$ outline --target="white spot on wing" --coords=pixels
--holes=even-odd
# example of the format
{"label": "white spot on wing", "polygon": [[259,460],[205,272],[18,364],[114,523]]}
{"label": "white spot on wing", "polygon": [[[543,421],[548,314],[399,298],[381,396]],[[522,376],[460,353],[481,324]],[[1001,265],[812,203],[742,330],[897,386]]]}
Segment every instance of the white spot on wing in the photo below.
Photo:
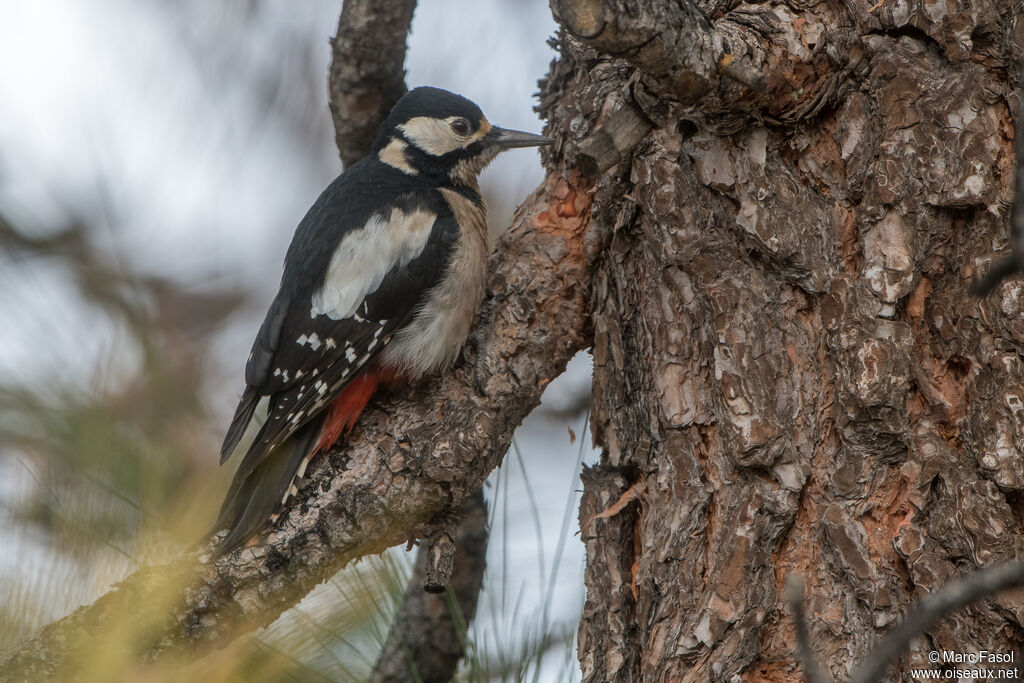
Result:
{"label": "white spot on wing", "polygon": [[330,262],[323,286],[313,294],[311,302],[311,317],[325,315],[334,320],[352,317],[358,322],[364,321],[356,313],[366,295],[375,291],[389,271],[396,265],[404,265],[420,254],[428,238],[436,217],[433,213],[419,209],[407,213],[395,206],[386,216],[375,214],[364,227],[347,233],[336,248]]}
{"label": "white spot on wing", "polygon": [[299,467],[295,475],[296,479],[301,479],[304,475],[308,465],[310,461],[311,455],[307,455],[300,463]]}

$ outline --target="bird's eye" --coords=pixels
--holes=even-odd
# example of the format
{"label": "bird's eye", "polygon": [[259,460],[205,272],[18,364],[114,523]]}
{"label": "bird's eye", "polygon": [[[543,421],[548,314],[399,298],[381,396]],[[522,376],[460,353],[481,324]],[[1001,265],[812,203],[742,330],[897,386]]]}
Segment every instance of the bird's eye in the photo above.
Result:
{"label": "bird's eye", "polygon": [[450,127],[458,136],[465,136],[469,134],[471,129],[469,122],[463,118],[458,118],[451,122]]}

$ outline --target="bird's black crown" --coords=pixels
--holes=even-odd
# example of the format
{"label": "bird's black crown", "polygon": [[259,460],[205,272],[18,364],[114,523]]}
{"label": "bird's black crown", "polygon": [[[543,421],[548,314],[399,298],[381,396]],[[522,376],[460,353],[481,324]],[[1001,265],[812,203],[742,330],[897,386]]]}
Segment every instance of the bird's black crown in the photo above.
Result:
{"label": "bird's black crown", "polygon": [[444,119],[451,117],[463,117],[470,123],[473,131],[478,130],[484,117],[480,107],[470,100],[458,94],[436,87],[422,86],[409,91],[397,102],[381,125],[373,147],[375,153],[380,151],[398,132],[397,127],[417,117]]}

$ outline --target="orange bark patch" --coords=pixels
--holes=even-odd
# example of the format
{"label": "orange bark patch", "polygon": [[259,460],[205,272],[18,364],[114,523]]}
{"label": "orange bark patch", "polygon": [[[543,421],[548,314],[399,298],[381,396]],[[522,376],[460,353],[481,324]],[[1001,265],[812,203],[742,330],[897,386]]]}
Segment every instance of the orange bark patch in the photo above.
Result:
{"label": "orange bark patch", "polygon": [[581,531],[585,529],[594,521],[598,519],[606,519],[615,516],[625,508],[630,502],[640,499],[643,482],[638,480],[618,498],[613,504],[603,511],[584,521],[580,525]]}
{"label": "orange bark patch", "polygon": [[800,669],[796,666],[795,661],[776,661],[756,664],[754,668],[745,674],[744,681],[751,683],[803,683],[804,679]]}
{"label": "orange bark patch", "polygon": [[855,273],[859,270],[858,263],[861,254],[858,234],[856,226],[856,213],[837,204],[835,209],[841,214],[840,237],[840,257],[847,273]]}
{"label": "orange bark patch", "polygon": [[928,278],[922,277],[908,298],[907,309],[908,316],[913,320],[919,324],[923,322],[925,309],[926,300],[932,289],[932,283]]}
{"label": "orange bark patch", "polygon": [[871,497],[881,501],[880,505],[874,509],[861,521],[866,532],[869,553],[876,565],[881,559],[887,562],[897,561],[896,552],[893,547],[893,540],[898,534],[901,528],[908,525],[916,512],[916,508],[908,499],[909,485],[901,470],[892,470],[891,474],[882,478],[882,483]]}
{"label": "orange bark patch", "polygon": [[581,188],[581,179],[574,174],[569,180],[562,178],[549,180],[547,195],[547,208],[533,215],[530,222],[534,228],[547,233],[557,233],[565,237],[573,253],[577,251],[573,249],[574,243],[579,245],[579,253],[583,253],[580,241],[589,221],[589,210],[591,203],[590,192]]}

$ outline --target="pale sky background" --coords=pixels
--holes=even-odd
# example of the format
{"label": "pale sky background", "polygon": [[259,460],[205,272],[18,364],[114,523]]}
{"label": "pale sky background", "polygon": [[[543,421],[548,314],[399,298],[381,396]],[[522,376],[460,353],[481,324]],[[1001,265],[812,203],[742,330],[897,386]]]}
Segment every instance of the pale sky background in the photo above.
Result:
{"label": "pale sky background", "polygon": [[[0,0],[0,207],[22,225],[44,227],[81,214],[103,228],[94,238],[112,258],[170,278],[183,289],[235,284],[252,293],[243,312],[229,319],[213,342],[219,367],[207,400],[227,420],[241,386],[241,370],[254,334],[278,283],[281,260],[296,224],[323,187],[340,171],[326,100],[328,39],[336,29],[341,0],[294,2],[208,2],[204,0]],[[540,612],[550,603],[550,617],[573,628],[582,602],[583,548],[575,532],[579,482],[575,469],[579,445],[569,444],[568,426],[585,441],[584,461],[596,461],[581,416],[569,418],[551,412],[534,415],[516,435],[530,485],[512,453],[502,467],[509,499],[498,506],[478,624],[485,641],[513,637],[516,631],[495,590],[504,584],[524,613]],[[540,132],[533,95],[554,54],[545,42],[555,29],[546,0],[423,0],[417,10],[409,43],[407,84],[445,87],[473,99],[496,125]],[[80,297],[61,269],[40,260],[0,270],[0,379],[32,382],[53,378],[94,388],[117,379],[110,365],[134,362],[124,350],[124,332],[106,324]],[[544,175],[536,151],[520,150],[503,154],[483,175],[482,186],[492,208],[492,221],[502,223]],[[544,396],[546,404],[567,405],[589,390],[590,357],[580,356]],[[555,680],[566,653],[555,651],[539,680]],[[32,561],[0,561],[0,574],[27,570]],[[546,584],[559,546],[562,560],[551,590]],[[561,527],[569,503],[569,527]],[[0,494],[10,495],[11,478]]]}

